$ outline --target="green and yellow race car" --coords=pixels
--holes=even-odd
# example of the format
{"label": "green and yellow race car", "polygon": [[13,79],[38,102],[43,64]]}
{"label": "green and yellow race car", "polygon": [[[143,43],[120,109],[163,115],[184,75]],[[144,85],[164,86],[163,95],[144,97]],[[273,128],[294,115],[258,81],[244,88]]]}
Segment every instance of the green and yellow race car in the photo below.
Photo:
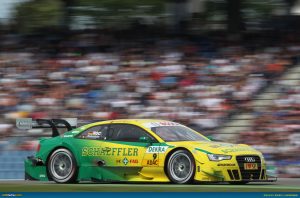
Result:
{"label": "green and yellow race car", "polygon": [[[16,122],[18,129],[43,128],[52,127],[52,138],[41,138],[39,144],[36,155],[25,160],[25,179],[46,181],[53,180],[58,183],[73,183],[81,181],[112,182],[170,182],[181,184],[196,182],[225,182],[242,184],[250,182],[276,181],[266,174],[266,164],[262,153],[247,145],[241,144],[232,144],[212,141],[199,133],[181,124],[169,121],[150,119],[130,119],[102,121],[89,124],[76,128],[67,121],[60,119],[45,120],[19,119]],[[66,127],[68,131],[61,135],[57,130],[62,127]]]}

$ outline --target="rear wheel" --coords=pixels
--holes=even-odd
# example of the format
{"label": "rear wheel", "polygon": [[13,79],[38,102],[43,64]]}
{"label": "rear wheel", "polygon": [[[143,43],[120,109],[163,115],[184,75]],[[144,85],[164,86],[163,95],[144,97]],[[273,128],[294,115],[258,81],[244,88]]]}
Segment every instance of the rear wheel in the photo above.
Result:
{"label": "rear wheel", "polygon": [[170,157],[167,164],[167,174],[169,178],[173,183],[182,184],[188,183],[192,181],[194,176],[195,170],[195,164],[193,156],[187,151],[185,150],[179,150],[172,153]]}
{"label": "rear wheel", "polygon": [[69,150],[62,148],[55,150],[51,155],[48,161],[47,168],[50,176],[55,182],[60,183],[71,183],[76,182],[77,164],[75,159],[73,155]]}

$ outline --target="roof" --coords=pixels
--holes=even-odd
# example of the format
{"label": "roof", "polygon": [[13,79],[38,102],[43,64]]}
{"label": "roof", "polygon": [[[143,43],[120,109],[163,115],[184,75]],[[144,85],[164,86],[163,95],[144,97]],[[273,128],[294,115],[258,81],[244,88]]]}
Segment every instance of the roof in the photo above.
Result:
{"label": "roof", "polygon": [[166,123],[166,122],[171,123],[171,122],[174,123],[172,121],[157,119],[119,119],[115,120],[110,120],[95,122],[88,124],[82,127],[84,127],[84,128],[100,124],[118,123],[130,124],[134,124],[141,125],[148,123],[161,123],[159,122]]}

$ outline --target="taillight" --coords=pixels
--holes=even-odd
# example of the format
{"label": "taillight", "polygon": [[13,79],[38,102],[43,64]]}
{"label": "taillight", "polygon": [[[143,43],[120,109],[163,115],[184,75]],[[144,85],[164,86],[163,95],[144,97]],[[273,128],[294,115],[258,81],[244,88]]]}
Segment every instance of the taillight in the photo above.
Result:
{"label": "taillight", "polygon": [[40,147],[41,147],[39,143],[36,150],[37,150],[38,153],[40,151]]}

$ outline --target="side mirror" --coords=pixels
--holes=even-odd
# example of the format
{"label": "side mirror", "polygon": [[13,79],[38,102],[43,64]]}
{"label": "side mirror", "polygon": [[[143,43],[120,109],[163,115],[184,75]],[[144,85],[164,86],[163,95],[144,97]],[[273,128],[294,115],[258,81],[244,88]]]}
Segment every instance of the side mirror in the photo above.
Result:
{"label": "side mirror", "polygon": [[146,136],[143,136],[139,138],[139,142],[150,143],[152,143],[152,139],[151,138]]}

